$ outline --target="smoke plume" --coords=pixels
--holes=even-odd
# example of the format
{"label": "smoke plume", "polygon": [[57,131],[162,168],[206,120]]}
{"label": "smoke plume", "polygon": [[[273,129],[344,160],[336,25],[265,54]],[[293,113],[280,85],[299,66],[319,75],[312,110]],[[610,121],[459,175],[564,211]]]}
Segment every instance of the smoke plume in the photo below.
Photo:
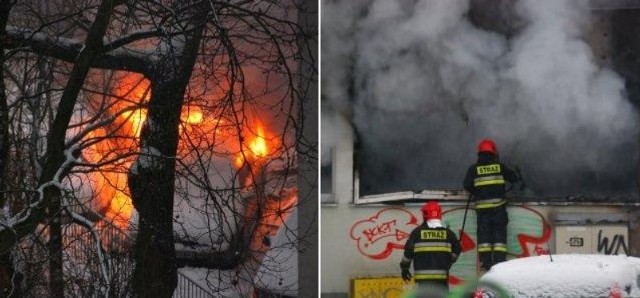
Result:
{"label": "smoke plume", "polygon": [[637,142],[638,122],[637,112],[625,97],[624,79],[605,66],[597,65],[590,46],[584,40],[585,31],[590,25],[590,9],[587,1],[553,0],[518,0],[513,11],[521,26],[510,36],[476,27],[468,18],[470,5],[468,0],[362,0],[358,1],[323,1],[322,40],[323,103],[342,111],[357,131],[357,165],[360,176],[360,195],[410,190],[437,189],[460,189],[466,168],[476,160],[476,144],[482,137],[496,140],[502,161],[521,170],[529,190],[526,195],[545,196],[637,197],[638,146]]}

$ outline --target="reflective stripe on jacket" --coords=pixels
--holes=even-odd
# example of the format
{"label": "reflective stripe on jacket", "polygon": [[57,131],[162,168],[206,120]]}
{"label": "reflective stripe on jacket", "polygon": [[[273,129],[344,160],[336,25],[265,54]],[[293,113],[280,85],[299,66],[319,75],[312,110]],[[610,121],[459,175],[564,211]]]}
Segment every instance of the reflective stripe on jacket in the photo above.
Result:
{"label": "reflective stripe on jacket", "polygon": [[463,183],[464,189],[472,194],[477,210],[487,209],[499,207],[505,205],[505,201],[506,183],[514,183],[519,180],[515,172],[505,165],[499,162],[497,156],[482,152],[478,154],[478,159],[477,163],[470,165],[465,176]]}
{"label": "reflective stripe on jacket", "polygon": [[494,198],[496,199],[480,199],[475,201],[475,203],[476,209],[480,209],[493,208],[498,207],[504,205],[507,201],[504,199],[498,198]]}
{"label": "reflective stripe on jacket", "polygon": [[476,165],[476,176],[474,179],[474,187],[484,186],[489,185],[505,185],[505,179],[502,173],[501,165],[498,163],[491,163],[493,164],[480,165]]}
{"label": "reflective stripe on jacket", "polygon": [[425,222],[411,232],[404,247],[405,250],[401,264],[401,267],[407,268],[411,262],[415,272],[414,277],[417,280],[446,280],[448,276],[448,271],[454,260],[461,254],[461,246],[454,232],[447,228],[442,227],[434,228],[430,228]]}
{"label": "reflective stripe on jacket", "polygon": [[446,280],[448,277],[448,270],[415,270],[414,278],[417,280]]}

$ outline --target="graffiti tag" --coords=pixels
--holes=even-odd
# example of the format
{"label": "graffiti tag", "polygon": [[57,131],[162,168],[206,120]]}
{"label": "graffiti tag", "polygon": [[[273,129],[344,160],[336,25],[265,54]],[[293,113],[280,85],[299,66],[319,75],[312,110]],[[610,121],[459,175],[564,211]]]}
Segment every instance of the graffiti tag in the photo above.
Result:
{"label": "graffiti tag", "polygon": [[418,219],[412,214],[404,209],[396,208],[384,208],[368,219],[361,220],[353,224],[350,231],[350,237],[357,242],[357,248],[360,253],[366,256],[377,260],[387,258],[394,249],[403,249],[404,243],[410,232],[418,223]]}
{"label": "graffiti tag", "polygon": [[[358,252],[364,256],[376,260],[383,260],[388,258],[394,249],[403,250],[404,244],[410,233],[418,224],[418,219],[410,212],[400,208],[393,207],[383,209],[368,218],[357,221],[351,226],[350,235],[351,239],[355,240]],[[509,220],[507,240],[507,247],[510,258],[526,257],[532,255],[548,255],[548,244],[551,234],[551,227],[542,214],[533,209],[523,206],[509,209]],[[449,283],[453,285],[460,284],[465,280],[477,278],[477,255],[476,246],[477,234],[476,219],[475,212],[468,212],[466,220],[464,208],[449,209],[443,213],[443,221],[444,225],[455,231],[460,240],[462,248],[462,253],[453,267],[449,277]],[[605,238],[600,241],[602,248],[611,251],[627,248],[621,235],[611,241]],[[361,295],[371,295],[371,292],[362,292]],[[461,229],[466,221],[464,231]]]}
{"label": "graffiti tag", "polygon": [[389,235],[389,234],[392,230],[392,228],[396,226],[396,221],[395,219],[380,224],[374,227],[364,229],[362,233],[366,236],[368,241],[372,243],[376,241]]}
{"label": "graffiti tag", "polygon": [[621,247],[623,254],[627,254],[628,250],[626,246],[624,235],[618,234],[614,235],[609,245],[609,238],[606,236],[603,237],[602,234],[603,230],[599,230],[598,235],[598,240],[597,251],[606,255],[619,254]]}

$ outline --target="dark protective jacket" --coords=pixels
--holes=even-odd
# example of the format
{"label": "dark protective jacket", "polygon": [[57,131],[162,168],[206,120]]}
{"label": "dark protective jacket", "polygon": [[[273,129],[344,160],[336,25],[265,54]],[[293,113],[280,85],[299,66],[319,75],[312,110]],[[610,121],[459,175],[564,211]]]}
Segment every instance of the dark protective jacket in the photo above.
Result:
{"label": "dark protective jacket", "polygon": [[442,227],[436,228],[429,228],[426,222],[425,222],[412,231],[404,247],[404,256],[400,264],[401,268],[408,268],[413,260],[414,274],[415,281],[442,280],[447,280],[449,270],[461,252],[461,246],[453,231],[447,228]]}
{"label": "dark protective jacket", "polygon": [[476,205],[476,209],[492,208],[506,204],[505,195],[506,189],[505,182],[514,183],[519,180],[518,175],[512,170],[498,161],[497,156],[483,152],[478,154],[478,159],[477,163],[470,166],[466,174],[463,185],[465,189],[472,194]]}

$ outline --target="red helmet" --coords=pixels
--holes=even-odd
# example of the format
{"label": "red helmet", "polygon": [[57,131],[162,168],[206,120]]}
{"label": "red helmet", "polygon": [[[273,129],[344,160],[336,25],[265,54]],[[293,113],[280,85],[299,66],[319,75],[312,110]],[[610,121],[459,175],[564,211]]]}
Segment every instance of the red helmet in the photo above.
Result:
{"label": "red helmet", "polygon": [[498,154],[497,148],[493,140],[489,139],[482,139],[478,145],[478,153],[483,152],[487,152],[496,155]]}
{"label": "red helmet", "polygon": [[427,203],[423,205],[421,209],[423,217],[425,220],[436,219],[441,219],[442,217],[442,210],[439,204],[435,201],[428,201]]}

